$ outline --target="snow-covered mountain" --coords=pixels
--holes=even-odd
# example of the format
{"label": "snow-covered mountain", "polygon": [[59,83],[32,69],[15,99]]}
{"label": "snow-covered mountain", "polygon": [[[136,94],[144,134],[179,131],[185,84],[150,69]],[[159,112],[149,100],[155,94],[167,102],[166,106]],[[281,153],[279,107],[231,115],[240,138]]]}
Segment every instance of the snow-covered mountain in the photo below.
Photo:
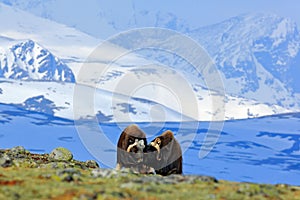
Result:
{"label": "snow-covered mountain", "polygon": [[[259,24],[254,20],[261,21],[264,17],[272,19],[277,17],[273,15],[241,15],[239,20],[230,19],[215,25],[197,29],[189,27],[185,20],[178,19],[176,15],[157,11],[133,10],[134,14],[129,17],[125,17],[120,21],[116,19],[117,16],[94,3],[90,13],[101,10],[100,17],[103,23],[98,23],[103,31],[111,30],[111,34],[130,28],[145,26],[165,27],[180,31],[194,38],[205,48],[215,61],[223,77],[226,93],[224,101],[225,105],[225,119],[251,118],[260,116],[297,111],[299,107],[299,97],[290,83],[286,82],[272,71],[264,66],[269,58],[264,59],[257,54],[259,46],[266,48],[265,44],[259,45],[251,43],[260,37],[257,31],[252,31],[251,23],[266,26],[270,21]],[[60,18],[63,9],[52,10],[59,5],[58,1],[25,1],[18,0],[14,1],[5,1],[6,4],[21,8],[38,16],[36,16],[9,6],[0,4],[3,12],[0,12],[0,24],[4,26],[0,34],[0,46],[11,47],[22,40],[30,38],[46,47],[71,68],[76,77],[82,65],[104,69],[111,60],[110,52],[121,50],[114,46],[108,47],[106,51],[96,57],[85,60],[96,47],[100,41],[75,29],[59,24],[53,21],[63,22],[70,26],[70,21],[76,20],[76,16],[69,18]],[[115,93],[115,88],[125,77],[133,74],[136,79],[142,74],[149,74],[149,68],[145,70],[139,67],[145,63],[157,65],[160,63],[172,66],[172,70],[184,74],[196,96],[200,112],[197,117],[185,110],[183,111],[177,106],[172,105],[174,101],[159,88],[148,88],[144,91],[135,93],[133,97],[158,103],[169,109],[179,113],[185,111],[184,115],[194,119],[203,120],[211,120],[213,113],[211,106],[213,94],[192,76],[193,72],[190,66],[182,64],[175,59],[170,63],[164,63],[166,59],[160,54],[149,56],[142,53],[140,57],[137,52],[113,63],[112,67],[99,77],[99,73],[94,73],[86,80],[76,79],[80,84],[91,85]],[[292,26],[280,26],[284,30],[288,27],[295,27],[290,29],[296,31],[287,31],[286,38],[287,45],[271,51],[276,52],[280,58],[288,48],[291,53],[288,64],[297,60],[298,39],[296,27]],[[14,103],[23,104],[27,100],[35,99],[42,96],[56,104],[57,99],[46,98],[45,93],[40,93],[29,95],[21,101]],[[268,36],[279,27],[280,20],[273,21],[273,28],[261,29],[260,36]],[[11,23],[6,23],[5,18],[9,18]],[[155,78],[163,78],[159,73]],[[122,92],[118,95],[129,95]],[[77,29],[77,24],[71,25]],[[23,22],[24,17],[29,20]],[[287,19],[288,24],[293,23]],[[279,40],[283,36],[278,36]],[[37,17],[41,16],[48,19]]]}
{"label": "snow-covered mountain", "polygon": [[90,36],[76,29],[44,18],[38,17],[25,11],[0,3],[0,43],[0,48],[8,49],[14,45],[24,41],[31,40],[41,45],[63,61],[66,64],[70,67],[75,75],[88,55],[95,49],[101,40]]}
{"label": "snow-covered mountain", "polygon": [[[114,93],[105,90],[97,89],[83,85],[79,86],[72,83],[46,82],[28,81],[17,80],[0,79],[0,102],[2,103],[16,106],[22,109],[46,114],[50,116],[63,118],[73,120],[97,118],[101,122],[124,122],[133,121],[137,122],[166,121],[191,121],[192,119],[158,103],[144,99],[136,98]],[[91,100],[86,98],[85,100],[86,94],[93,94],[94,98],[94,105],[83,103],[86,109],[77,109],[82,108],[78,102],[86,102]],[[81,87],[81,91],[78,96],[73,94],[76,87]],[[92,111],[88,111],[88,107],[92,107]],[[75,100],[74,98],[79,98]]]}
{"label": "snow-covered mountain", "polygon": [[[135,1],[122,5],[122,12],[115,9],[106,9],[110,6],[104,2],[90,0],[89,3],[64,1],[64,3],[56,0],[48,1],[38,1],[10,0],[5,0],[4,3],[17,7],[39,16],[72,26],[89,33],[95,36],[105,38],[116,33],[133,28],[142,27],[161,27],[176,30],[188,35],[197,40],[208,52],[216,63],[224,78],[225,88],[227,93],[235,96],[256,100],[262,103],[277,104],[287,108],[299,107],[299,101],[296,97],[300,90],[299,81],[297,76],[300,72],[300,58],[299,54],[300,44],[300,36],[296,25],[292,20],[267,13],[261,14],[244,14],[207,27],[200,27],[191,26],[186,20],[178,18],[175,14],[163,12],[153,8],[148,10],[137,6]],[[77,8],[83,7],[80,4],[85,4],[89,12],[77,19],[75,15]],[[74,4],[74,9],[69,10],[66,14],[63,5]],[[88,17],[90,23],[84,23]],[[92,27],[92,24],[97,24],[97,27]]]}
{"label": "snow-covered mountain", "polygon": [[284,18],[271,14],[248,14],[232,18],[211,26],[200,28],[189,33],[192,37],[197,39],[207,50],[213,57],[218,67],[224,76],[224,80],[226,87],[226,91],[230,94],[234,94],[248,98],[252,98],[264,102],[275,103],[287,107],[294,107],[296,102],[293,94],[299,91],[299,80],[297,76],[300,72],[300,36],[296,24],[289,19]]}
{"label": "snow-covered mountain", "polygon": [[35,42],[31,40],[28,40],[14,45],[8,49],[0,49],[0,77],[5,78],[24,80],[52,81],[69,82],[75,82],[75,78],[73,73],[69,67],[57,57],[52,54],[52,53]]}

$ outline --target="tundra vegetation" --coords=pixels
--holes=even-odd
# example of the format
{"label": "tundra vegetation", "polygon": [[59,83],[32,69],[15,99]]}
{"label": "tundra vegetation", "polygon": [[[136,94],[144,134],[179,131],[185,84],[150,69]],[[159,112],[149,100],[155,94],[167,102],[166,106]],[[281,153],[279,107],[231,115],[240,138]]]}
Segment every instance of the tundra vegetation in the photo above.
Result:
{"label": "tundra vegetation", "polygon": [[62,199],[66,200],[71,199],[300,199],[300,187],[296,186],[281,184],[274,185],[249,183],[242,183],[220,180],[207,176],[197,176],[173,174],[168,176],[138,174],[126,169],[121,170],[109,169],[103,169],[94,161],[79,161],[74,159],[72,153],[66,149],[61,147],[55,149],[51,152],[43,154],[37,154],[31,153],[22,147],[16,147],[9,149],[0,149],[0,199]]}

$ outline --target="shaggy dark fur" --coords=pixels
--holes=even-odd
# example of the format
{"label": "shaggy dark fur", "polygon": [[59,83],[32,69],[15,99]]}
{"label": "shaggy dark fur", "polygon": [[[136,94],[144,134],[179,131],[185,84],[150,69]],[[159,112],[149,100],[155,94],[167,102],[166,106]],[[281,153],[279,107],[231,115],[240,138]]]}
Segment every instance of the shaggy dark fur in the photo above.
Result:
{"label": "shaggy dark fur", "polygon": [[[161,135],[155,138],[147,147],[144,161],[146,165],[154,168],[156,173],[164,176],[172,174],[182,174],[182,153],[180,145],[175,138],[172,132],[168,130],[169,131],[166,131]],[[157,148],[159,146],[160,151],[159,153]]]}
{"label": "shaggy dark fur", "polygon": [[[124,129],[119,138],[117,146],[117,164],[116,168],[118,169],[125,168],[139,168],[139,167],[143,168],[143,159],[144,149],[140,144],[145,144],[144,148],[147,145],[146,134],[136,125],[130,125]],[[127,152],[128,148],[130,145],[134,147],[130,148],[130,152]],[[137,141],[139,145],[134,145]]]}

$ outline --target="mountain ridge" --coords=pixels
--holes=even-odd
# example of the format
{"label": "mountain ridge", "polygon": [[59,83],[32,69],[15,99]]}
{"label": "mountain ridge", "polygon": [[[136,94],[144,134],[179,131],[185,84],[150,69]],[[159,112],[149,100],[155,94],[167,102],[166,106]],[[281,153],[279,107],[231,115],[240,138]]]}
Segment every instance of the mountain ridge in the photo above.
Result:
{"label": "mountain ridge", "polygon": [[2,52],[0,52],[0,77],[13,79],[26,80],[53,81],[68,82],[75,83],[75,77],[70,68],[57,57],[52,54],[51,52],[32,40],[28,40],[15,44],[7,49],[2,49]]}
{"label": "mountain ridge", "polygon": [[[226,87],[228,93],[249,98],[253,98],[262,102],[274,99],[273,103],[279,103],[289,108],[291,104],[290,101],[299,102],[294,99],[294,93],[300,92],[296,86],[299,81],[294,75],[300,72],[299,63],[300,51],[300,36],[296,24],[291,20],[272,14],[260,14],[246,14],[228,19],[213,25],[200,28],[191,32],[190,36],[200,42],[213,58],[217,66],[224,76],[224,81],[225,85],[233,85],[229,82],[235,82],[235,87]],[[261,88],[266,87],[273,91],[271,96],[263,95],[260,99],[252,95],[254,92],[262,93]],[[284,96],[291,100],[281,99]],[[270,91],[265,90],[266,94]]]}
{"label": "mountain ridge", "polygon": [[[226,119],[250,118],[263,115],[277,114],[279,112],[291,112],[299,110],[299,95],[294,95],[284,83],[277,78],[269,71],[263,65],[251,52],[245,52],[245,54],[238,54],[243,58],[250,58],[251,68],[244,70],[240,65],[236,68],[232,66],[232,76],[226,77],[223,72],[222,78],[226,81],[225,88],[227,94],[226,98],[226,102],[229,112],[233,111]],[[89,38],[79,32],[68,34],[71,29],[65,27],[57,35],[49,29],[45,45],[48,48],[64,60],[74,70],[77,66],[80,70],[86,56],[96,48],[98,40]],[[105,87],[108,85],[112,85],[121,79],[128,72],[132,72],[135,68],[129,67],[126,59],[125,63],[119,62],[112,70],[113,73],[104,74],[101,80],[107,80],[102,82],[105,85],[98,85],[105,89],[115,87]],[[184,27],[187,35],[197,29],[186,28],[186,25],[179,25],[186,22],[177,19],[176,15],[160,13],[155,17],[159,16],[161,21],[154,22],[160,26]],[[203,38],[204,43],[200,42],[211,54],[213,59],[222,61],[220,54],[213,55],[214,51],[209,48],[205,47],[205,42],[210,42],[211,38]],[[200,104],[209,107],[209,97],[204,95],[200,92],[198,96]],[[100,67],[106,67],[106,59],[90,60]],[[19,31],[18,35],[24,32],[26,37],[30,37],[32,34],[26,35],[30,29],[30,24],[26,24],[25,28]],[[16,14],[21,13],[13,24],[18,24],[24,13],[16,9]],[[88,85],[90,81],[97,81],[97,73],[95,78],[83,83]],[[230,35],[224,34],[223,41],[230,39]],[[241,19],[230,19],[231,23],[241,21]],[[220,47],[211,43],[215,49],[219,52]],[[207,115],[211,115],[210,110],[202,110]],[[48,26],[39,26],[42,34],[45,34],[43,27]],[[55,30],[55,24],[50,23],[49,27]],[[150,100],[161,103],[161,98]],[[189,68],[185,67],[186,73],[190,73]],[[205,88],[198,87],[194,90],[200,90]],[[10,36],[7,34],[0,34],[4,37]],[[60,45],[59,46],[51,45],[53,42]],[[41,22],[37,20],[34,24],[40,24]],[[11,8],[8,6],[2,6],[6,9]],[[105,13],[102,13],[102,16],[105,20]],[[220,34],[214,34],[217,36],[223,34],[222,30]],[[230,74],[230,68],[225,72]],[[134,26],[134,21],[132,17],[132,26]],[[234,59],[227,59],[233,63]],[[33,39],[39,38],[36,34]],[[141,68],[138,73],[144,72]],[[83,45],[88,41],[88,46]],[[148,14],[144,11],[143,16]],[[118,28],[116,23],[113,27]],[[130,61],[134,64],[135,59]],[[96,85],[94,82],[89,85]],[[138,24],[143,24],[141,20]],[[20,40],[20,36],[15,39]],[[181,66],[177,66],[180,71]],[[136,97],[144,98],[140,96],[133,96]],[[136,70],[134,74],[138,75]],[[275,108],[274,105],[280,105]],[[155,96],[159,97],[160,93]],[[74,42],[77,45],[73,46]],[[40,43],[42,41],[36,40]],[[296,44],[296,51],[298,47]],[[218,61],[216,63],[218,68]],[[233,76],[237,73],[236,77]],[[210,36],[214,36],[212,33]],[[75,41],[81,41],[78,43]],[[234,41],[237,43],[240,41]]]}

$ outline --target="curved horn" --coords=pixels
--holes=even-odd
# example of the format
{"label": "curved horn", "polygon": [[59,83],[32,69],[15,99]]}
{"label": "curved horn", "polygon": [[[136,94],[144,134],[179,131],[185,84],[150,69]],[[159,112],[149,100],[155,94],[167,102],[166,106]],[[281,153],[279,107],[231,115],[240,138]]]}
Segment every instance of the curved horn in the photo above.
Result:
{"label": "curved horn", "polygon": [[153,142],[151,142],[150,145],[154,147],[157,151],[158,153],[157,154],[157,158],[156,156],[157,160],[161,160],[160,153],[160,147],[157,143]]}
{"label": "curved horn", "polygon": [[135,142],[132,144],[128,146],[127,151],[127,152],[131,152],[130,151],[133,147],[138,145],[138,141],[139,140],[135,139]]}

